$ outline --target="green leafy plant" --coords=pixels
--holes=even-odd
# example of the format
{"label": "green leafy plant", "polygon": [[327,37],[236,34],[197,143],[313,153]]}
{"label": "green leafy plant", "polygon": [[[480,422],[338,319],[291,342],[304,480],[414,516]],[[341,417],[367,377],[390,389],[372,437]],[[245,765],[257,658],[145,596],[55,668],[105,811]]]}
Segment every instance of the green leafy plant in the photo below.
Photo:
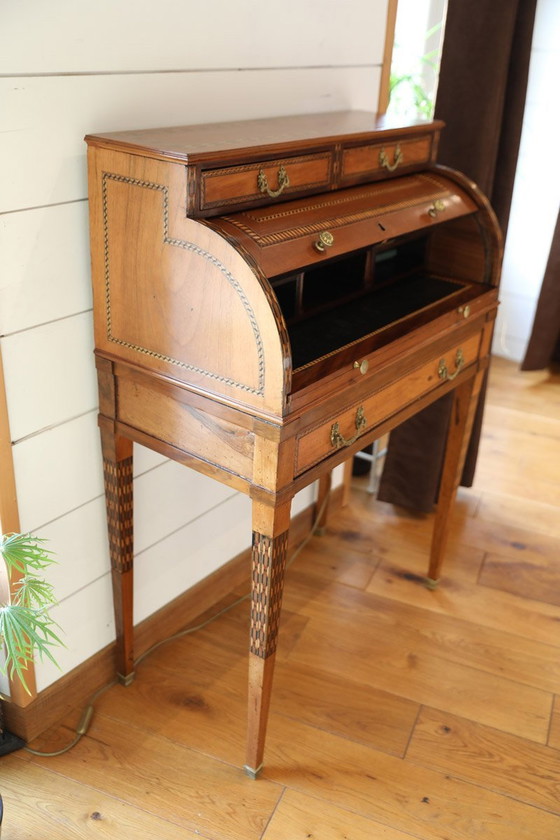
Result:
{"label": "green leafy plant", "polygon": [[33,660],[35,652],[57,664],[51,651],[52,647],[63,644],[56,632],[58,626],[50,616],[49,610],[56,602],[52,586],[43,578],[43,571],[55,561],[51,551],[44,546],[45,540],[29,534],[8,534],[1,537],[0,554],[5,564],[10,582],[16,578],[11,598],[4,602],[0,601],[0,642],[4,646],[6,657],[3,671],[11,677],[17,676],[25,689],[29,692],[25,677],[26,666]]}
{"label": "green leafy plant", "polygon": [[[433,118],[434,104],[434,91],[427,89],[424,74],[424,69],[429,68],[434,78],[438,76],[441,51],[439,47],[417,57],[409,55],[396,42],[395,47],[394,58],[390,79],[389,110],[398,113],[404,112],[411,116],[429,119]],[[424,36],[425,43],[442,29],[442,22],[435,24]]]}

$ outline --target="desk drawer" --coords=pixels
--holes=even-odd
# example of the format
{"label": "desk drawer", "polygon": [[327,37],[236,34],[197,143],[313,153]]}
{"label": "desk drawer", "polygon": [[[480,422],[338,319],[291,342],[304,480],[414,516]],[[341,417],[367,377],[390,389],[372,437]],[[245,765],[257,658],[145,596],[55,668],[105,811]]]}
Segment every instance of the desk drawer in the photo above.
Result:
{"label": "desk drawer", "polygon": [[269,204],[271,199],[288,196],[293,196],[311,190],[321,191],[330,188],[333,169],[332,152],[323,152],[304,156],[271,160],[239,166],[202,171],[201,178],[200,209],[205,210],[222,206],[232,209],[232,205],[240,206],[262,200]]}
{"label": "desk drawer", "polygon": [[456,377],[458,373],[478,360],[481,335],[477,333],[458,344],[453,345],[448,351],[433,358],[428,362],[393,382],[370,396],[330,417],[319,425],[301,435],[297,440],[295,474],[300,474],[343,447],[352,445],[364,434],[402,409]]}
{"label": "desk drawer", "polygon": [[367,144],[344,149],[342,156],[342,164],[341,179],[342,183],[352,182],[376,176],[380,177],[389,173],[400,174],[401,170],[408,170],[418,167],[424,168],[432,159],[432,145],[433,139],[430,134],[413,140],[401,140],[384,143]]}

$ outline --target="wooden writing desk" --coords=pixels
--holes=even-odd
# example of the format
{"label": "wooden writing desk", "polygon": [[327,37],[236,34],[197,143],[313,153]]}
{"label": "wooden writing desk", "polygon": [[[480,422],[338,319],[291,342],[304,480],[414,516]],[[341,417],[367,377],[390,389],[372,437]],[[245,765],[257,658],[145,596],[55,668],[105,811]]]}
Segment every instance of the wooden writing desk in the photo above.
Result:
{"label": "wooden writing desk", "polygon": [[297,491],[321,477],[325,489],[331,469],[419,410],[453,389],[454,399],[428,575],[433,585],[439,577],[447,530],[482,376],[487,366],[496,307],[501,248],[499,229],[487,201],[463,175],[434,164],[441,123],[392,126],[367,113],[351,112],[88,136],[92,259],[96,353],[120,678],[127,683],[133,676],[132,576],[133,554],[132,442],[136,441],[243,492],[252,498],[253,544],[247,773],[255,777],[262,763],[284,577],[291,500]]}

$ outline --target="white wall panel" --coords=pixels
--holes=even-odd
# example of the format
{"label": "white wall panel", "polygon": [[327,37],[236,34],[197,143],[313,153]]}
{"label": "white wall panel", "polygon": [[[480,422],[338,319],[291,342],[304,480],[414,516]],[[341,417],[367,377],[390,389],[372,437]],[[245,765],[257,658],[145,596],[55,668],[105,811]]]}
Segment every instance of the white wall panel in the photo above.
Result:
{"label": "white wall panel", "polygon": [[77,203],[48,207],[0,216],[0,336],[91,309],[92,305],[88,232],[88,206],[85,200]]}
{"label": "white wall panel", "polygon": [[136,476],[148,471],[161,464],[165,463],[168,459],[158,453],[151,450],[138,444],[133,444],[133,474]]}
{"label": "white wall panel", "polygon": [[0,80],[0,183],[0,213],[85,198],[87,194],[84,134],[104,131],[326,111],[353,109],[375,110],[379,85],[379,68],[339,68],[236,72],[40,77]]}
{"label": "white wall panel", "polygon": [[110,575],[107,574],[62,602],[52,610],[51,616],[61,626],[60,637],[66,646],[56,648],[53,652],[60,668],[47,661],[37,660],[35,666],[38,692],[42,690],[114,640],[115,634]]}
{"label": "white wall panel", "polygon": [[236,493],[228,487],[173,461],[169,461],[137,478],[134,482],[134,508],[135,552],[142,551],[222,502]]}
{"label": "white wall panel", "polygon": [[387,0],[344,0],[235,0],[203,0],[161,0],[155,5],[152,0],[98,0],[94,3],[72,0],[19,0],[2,4],[2,26],[0,30],[0,73],[116,72],[150,70],[281,67],[381,63]]}
{"label": "white wall panel", "polygon": [[220,505],[141,553],[135,560],[135,604],[134,609],[135,623],[142,620],[248,547],[251,541],[251,524],[250,501],[245,495],[235,494]]}
{"label": "white wall panel", "polygon": [[48,540],[47,547],[53,552],[57,562],[49,567],[45,575],[54,588],[57,600],[61,601],[110,572],[110,566],[105,511],[105,501],[103,496],[99,496],[90,502],[72,511],[41,528],[40,536]]}
{"label": "white wall panel", "polygon": [[25,531],[40,531],[43,525],[90,501],[103,493],[102,459],[97,424],[97,411],[91,413],[24,440],[12,447],[14,463],[21,529]]}
{"label": "white wall panel", "polygon": [[2,339],[2,351],[12,440],[16,441],[39,430],[62,422],[97,408],[97,385],[93,353],[94,345],[92,312],[87,312],[32,329],[17,333]]}

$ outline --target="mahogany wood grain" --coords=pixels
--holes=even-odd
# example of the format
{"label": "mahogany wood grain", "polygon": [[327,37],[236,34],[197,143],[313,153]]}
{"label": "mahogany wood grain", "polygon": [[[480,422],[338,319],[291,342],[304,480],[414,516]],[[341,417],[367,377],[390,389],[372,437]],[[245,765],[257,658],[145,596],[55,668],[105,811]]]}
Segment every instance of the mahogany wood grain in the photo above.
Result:
{"label": "mahogany wood grain", "polygon": [[[488,359],[491,326],[495,313],[501,244],[495,218],[486,200],[468,179],[434,163],[441,123],[398,125],[359,113],[129,132],[88,137],[94,314],[102,434],[121,679],[130,679],[134,661],[132,615],[132,441],[136,441],[250,495],[253,508],[252,591],[247,769],[254,776],[262,764],[277,641],[292,499],[297,491],[320,479],[320,502],[328,498],[328,476],[333,467],[431,402],[457,388],[457,394],[477,393]],[[439,515],[435,526],[431,570],[441,567],[458,463],[462,458],[474,397],[467,412],[458,396],[461,419],[450,436]]]}

